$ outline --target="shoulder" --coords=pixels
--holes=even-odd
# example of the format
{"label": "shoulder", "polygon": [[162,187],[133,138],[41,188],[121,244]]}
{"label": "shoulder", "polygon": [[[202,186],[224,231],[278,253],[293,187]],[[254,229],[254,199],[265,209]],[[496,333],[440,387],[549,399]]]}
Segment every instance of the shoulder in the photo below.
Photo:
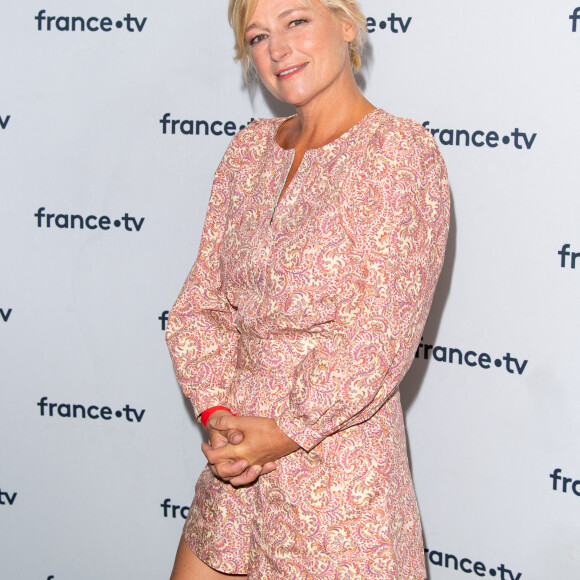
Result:
{"label": "shoulder", "polygon": [[261,162],[265,154],[273,145],[277,131],[284,118],[260,118],[254,120],[236,134],[230,141],[220,164],[220,170],[225,171],[230,170],[236,173],[241,169],[248,169]]}
{"label": "shoulder", "polygon": [[349,198],[344,202],[354,221],[368,220],[371,215],[376,223],[365,222],[364,227],[358,228],[360,234],[364,236],[383,231],[385,224],[393,224],[406,220],[410,223],[418,220],[433,224],[441,219],[444,223],[448,218],[449,192],[446,167],[431,133],[418,123],[410,119],[396,117],[380,110],[372,119],[372,126],[367,127],[368,139],[356,160],[358,181],[353,183],[353,188],[345,194]]}
{"label": "shoulder", "polygon": [[365,153],[365,168],[369,186],[381,191],[390,203],[399,203],[403,200],[413,199],[414,203],[427,209],[433,206],[433,198],[438,199],[437,204],[449,205],[449,194],[447,170],[435,140],[429,131],[417,122],[406,118],[400,118],[383,112],[376,118],[376,126],[369,139]]}
{"label": "shoulder", "polygon": [[387,156],[392,162],[409,164],[422,163],[434,161],[443,165],[443,160],[433,136],[427,129],[417,122],[411,119],[394,116],[384,111],[380,110],[375,119],[375,128],[368,144],[368,151],[370,155]]}
{"label": "shoulder", "polygon": [[242,151],[257,148],[265,148],[269,146],[274,139],[278,128],[285,119],[283,118],[260,118],[254,120],[236,134],[232,139],[228,147],[228,151]]}
{"label": "shoulder", "polygon": [[256,119],[240,130],[234,135],[229,143],[218,167],[218,173],[224,173],[228,174],[228,171],[236,173],[241,169],[250,165],[254,162],[260,159],[266,150],[270,145],[276,133],[278,119]]}

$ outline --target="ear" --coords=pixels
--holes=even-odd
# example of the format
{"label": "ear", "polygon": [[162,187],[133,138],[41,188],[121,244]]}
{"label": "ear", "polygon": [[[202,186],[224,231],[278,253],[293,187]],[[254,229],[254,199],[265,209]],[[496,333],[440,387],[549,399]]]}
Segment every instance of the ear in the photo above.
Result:
{"label": "ear", "polygon": [[348,43],[352,42],[356,36],[357,32],[357,27],[353,22],[349,21],[341,21],[343,32],[344,41]]}

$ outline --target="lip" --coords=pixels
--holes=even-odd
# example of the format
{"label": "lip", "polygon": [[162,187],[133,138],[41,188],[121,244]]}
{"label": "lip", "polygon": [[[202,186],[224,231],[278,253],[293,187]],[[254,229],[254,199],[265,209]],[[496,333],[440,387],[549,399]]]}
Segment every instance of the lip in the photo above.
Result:
{"label": "lip", "polygon": [[[288,67],[275,73],[276,77],[281,80],[285,80],[292,77],[303,70],[307,66],[308,62],[307,62],[300,65],[296,65]],[[293,71],[286,74],[285,75],[286,71]]]}

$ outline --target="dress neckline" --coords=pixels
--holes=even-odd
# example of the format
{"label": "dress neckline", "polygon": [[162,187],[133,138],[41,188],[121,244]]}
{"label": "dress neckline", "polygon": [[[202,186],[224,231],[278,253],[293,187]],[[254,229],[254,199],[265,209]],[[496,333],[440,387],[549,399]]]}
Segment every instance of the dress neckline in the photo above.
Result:
{"label": "dress neckline", "polygon": [[[342,134],[331,141],[319,147],[307,149],[305,151],[305,155],[311,152],[315,153],[335,148],[340,143],[346,140],[357,130],[369,120],[379,113],[386,113],[382,109],[376,108],[366,114],[350,128]],[[287,149],[278,144],[277,139],[277,135],[282,124],[287,120],[296,116],[296,114],[286,117],[282,117],[271,119],[274,123],[273,130],[273,141],[276,148],[285,153],[295,153],[295,149],[291,148]]]}

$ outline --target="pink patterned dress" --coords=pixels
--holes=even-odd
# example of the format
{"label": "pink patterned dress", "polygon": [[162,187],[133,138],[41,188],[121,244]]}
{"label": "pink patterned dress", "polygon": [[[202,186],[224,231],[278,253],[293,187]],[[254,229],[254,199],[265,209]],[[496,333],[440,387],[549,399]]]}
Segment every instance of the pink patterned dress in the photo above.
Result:
{"label": "pink patterned dress", "polygon": [[307,150],[300,167],[281,200],[277,202],[293,160],[294,151],[282,149],[274,138],[284,118],[255,121],[233,138],[216,172],[198,257],[170,314],[167,337],[178,380],[199,415],[206,408],[224,404],[239,415],[274,417],[282,430],[302,448],[278,461],[278,469],[247,488],[236,488],[215,478],[206,466],[200,477],[183,534],[190,548],[209,566],[226,573],[248,574],[250,579],[417,580],[425,578],[421,525],[408,463],[398,385],[413,360],[428,313],[443,260],[449,220],[449,194],[445,166],[433,138],[422,126],[375,109],[339,138],[318,149]]}

